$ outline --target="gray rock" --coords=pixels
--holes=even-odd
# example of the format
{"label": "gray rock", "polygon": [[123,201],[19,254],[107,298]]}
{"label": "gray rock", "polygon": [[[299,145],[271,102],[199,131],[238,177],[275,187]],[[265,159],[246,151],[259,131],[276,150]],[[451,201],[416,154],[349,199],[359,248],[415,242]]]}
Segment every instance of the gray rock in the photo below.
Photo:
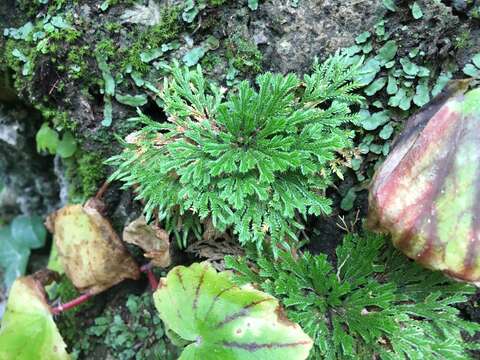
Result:
{"label": "gray rock", "polygon": [[5,220],[9,220],[18,213],[27,214],[35,214],[43,216],[54,210],[58,202],[58,187],[56,178],[53,172],[53,165],[52,158],[39,155],[36,150],[35,136],[39,119],[38,114],[18,105],[8,107],[0,104],[0,178],[5,187],[0,199],[0,217]]}
{"label": "gray rock", "polygon": [[282,72],[294,72],[303,73],[309,70],[314,56],[323,57],[342,47],[349,46],[353,43],[355,36],[371,27],[385,11],[382,1],[378,0],[361,1],[357,0],[302,0],[297,8],[293,8],[288,1],[269,1],[262,4],[257,13],[252,14],[252,22],[248,29],[250,37],[263,33],[267,40],[268,45],[261,49],[265,52],[265,62],[270,70]]}

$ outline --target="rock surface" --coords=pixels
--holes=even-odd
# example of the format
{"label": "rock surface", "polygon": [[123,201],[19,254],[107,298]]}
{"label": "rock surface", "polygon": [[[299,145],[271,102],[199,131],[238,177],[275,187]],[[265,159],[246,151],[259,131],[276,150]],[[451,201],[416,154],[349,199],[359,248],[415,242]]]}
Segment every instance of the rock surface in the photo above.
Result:
{"label": "rock surface", "polygon": [[10,107],[0,105],[0,179],[4,185],[4,189],[0,196],[0,218],[7,220],[17,213],[45,215],[52,211],[56,207],[58,200],[58,185],[53,169],[52,157],[44,157],[37,153],[35,142],[36,127],[40,119],[38,113],[19,106]]}

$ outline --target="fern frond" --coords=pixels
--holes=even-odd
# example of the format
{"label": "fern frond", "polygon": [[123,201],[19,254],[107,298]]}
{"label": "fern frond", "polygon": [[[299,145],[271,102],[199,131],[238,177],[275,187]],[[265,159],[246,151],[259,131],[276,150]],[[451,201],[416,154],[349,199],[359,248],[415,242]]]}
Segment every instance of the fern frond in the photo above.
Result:
{"label": "fern frond", "polygon": [[480,324],[463,320],[454,305],[465,302],[468,296],[475,292],[475,287],[450,281],[441,274],[424,270],[386,244],[385,240],[379,235],[366,234],[365,238],[348,234],[341,246],[337,248],[337,265],[335,269],[323,254],[313,256],[309,251],[294,257],[291,252],[277,250],[277,261],[270,251],[257,252],[250,250],[244,258],[225,257],[226,268],[233,269],[236,281],[240,284],[251,282],[281,300],[291,320],[300,324],[314,341],[314,350],[311,354],[310,359],[406,359],[469,359],[468,349],[473,347],[463,339],[462,331],[471,335],[480,330]]}

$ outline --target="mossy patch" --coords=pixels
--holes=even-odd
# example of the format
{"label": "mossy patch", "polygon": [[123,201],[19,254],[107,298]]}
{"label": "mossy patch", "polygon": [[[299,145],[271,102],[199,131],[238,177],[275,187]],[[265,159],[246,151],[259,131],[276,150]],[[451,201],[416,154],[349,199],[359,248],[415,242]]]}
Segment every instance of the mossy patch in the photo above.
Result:
{"label": "mossy patch", "polygon": [[230,63],[237,69],[245,73],[256,74],[262,71],[262,66],[263,56],[255,43],[250,40],[238,35],[233,35],[226,40],[226,46],[227,50],[226,55]]}
{"label": "mossy patch", "polygon": [[120,48],[118,55],[122,59],[120,65],[120,69],[124,71],[131,67],[132,69],[141,73],[145,73],[149,70],[149,66],[141,60],[140,54],[145,51],[157,48],[166,43],[176,39],[182,29],[180,18],[181,11],[179,7],[175,6],[170,6],[162,8],[160,15],[160,20],[158,24],[145,29],[137,25],[133,32],[133,38],[135,39],[132,43],[125,47]]}
{"label": "mossy patch", "polygon": [[105,179],[105,169],[102,156],[96,153],[87,153],[79,151],[73,158],[65,159],[66,171],[66,176],[69,184],[68,191],[68,198],[71,203],[82,203],[89,197],[93,196],[98,190],[101,184]]}

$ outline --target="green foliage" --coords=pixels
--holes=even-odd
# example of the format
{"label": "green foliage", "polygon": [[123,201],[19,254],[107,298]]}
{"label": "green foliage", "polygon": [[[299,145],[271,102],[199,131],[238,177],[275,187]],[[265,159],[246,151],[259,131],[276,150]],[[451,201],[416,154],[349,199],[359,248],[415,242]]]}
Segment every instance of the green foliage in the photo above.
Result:
{"label": "green foliage", "polygon": [[206,8],[208,6],[215,7],[223,5],[228,0],[185,0],[184,4],[182,16],[183,20],[188,23],[192,23],[195,19],[199,12]]}
{"label": "green foliage", "polygon": [[[349,55],[351,62],[355,62],[363,57],[367,57],[357,79],[365,86],[364,90],[367,100],[360,110],[360,121],[361,127],[356,130],[356,148],[351,162],[351,166],[355,173],[358,181],[366,183],[373,175],[376,164],[389,154],[396,132],[400,129],[402,120],[407,118],[417,109],[425,105],[441,91],[456,70],[448,61],[438,65],[431,62],[423,50],[424,46],[423,42],[405,44],[406,39],[411,42],[407,27],[400,29],[405,33],[397,36],[393,28],[388,29],[388,23],[383,19],[373,26],[373,31],[369,31],[359,34],[355,39],[355,44],[343,50]],[[411,7],[416,16],[420,15],[418,4],[412,2]],[[393,11],[395,2],[391,1],[383,1]],[[352,194],[351,189],[346,189],[342,195]],[[407,53],[406,48],[412,49]]]}
{"label": "green foliage", "polygon": [[147,63],[141,60],[141,54],[146,51],[159,48],[163,45],[176,39],[178,36],[182,28],[179,19],[181,10],[176,6],[163,6],[161,9],[159,14],[160,20],[156,25],[149,27],[148,31],[138,31],[136,34],[136,38],[135,42],[124,48],[121,48],[118,55],[122,60],[121,65],[122,70],[124,71],[130,68],[143,74],[147,72],[149,68]]}
{"label": "green foliage", "polygon": [[259,246],[268,235],[274,242],[284,241],[286,237],[296,238],[295,229],[301,227],[295,215],[329,214],[331,202],[323,193],[331,183],[331,163],[336,160],[336,152],[351,146],[351,132],[344,129],[344,125],[356,119],[348,107],[361,101],[361,97],[351,93],[359,86],[352,79],[359,66],[348,66],[344,56],[336,55],[321,65],[315,64],[313,75],[305,75],[303,81],[291,73],[285,76],[266,73],[257,77],[258,88],[253,88],[246,80],[224,97],[219,87],[206,81],[200,67],[192,71],[175,65],[171,68],[172,76],[166,80],[161,95],[169,119],[169,123],[159,123],[140,113],[134,120],[143,125],[143,129],[130,137],[122,153],[109,159],[109,163],[119,167],[110,178],[122,180],[126,187],[135,186],[139,199],[145,199],[145,211],[149,219],[157,209],[160,219],[170,218],[176,209],[182,214],[189,213],[198,214],[201,219],[211,218],[214,226],[222,232],[233,225],[241,243],[254,242]]}
{"label": "green foliage", "polygon": [[2,320],[0,331],[0,359],[5,360],[15,359],[30,360],[67,360],[70,358],[65,349],[65,344],[58,331],[50,311],[50,307],[47,303],[44,295],[42,286],[31,277],[22,277],[15,281],[10,292],[6,310]]}
{"label": "green foliage", "polygon": [[60,139],[58,133],[53,129],[49,127],[48,123],[44,123],[37,133],[36,135],[37,151],[40,152],[44,152],[46,151],[51,154],[58,154],[60,157],[65,158],[71,157],[75,152],[77,148],[77,143],[71,132],[68,131],[64,133],[62,139]]}
{"label": "green foliage", "polygon": [[417,20],[422,18],[423,16],[423,12],[421,6],[417,3],[419,2],[414,2],[410,5],[411,13],[412,11],[412,16]]}
{"label": "green foliage", "polygon": [[110,357],[119,360],[137,360],[152,359],[173,360],[178,358],[179,350],[172,345],[165,335],[165,330],[159,317],[155,315],[155,310],[151,293],[146,293],[140,296],[130,295],[124,304],[108,309],[100,316],[96,318],[93,324],[85,329],[80,338],[77,330],[77,340],[73,344],[73,355],[77,358],[95,358],[98,354],[98,348],[107,348],[105,358]]}
{"label": "green foliage", "polygon": [[258,359],[269,360],[284,359],[299,360],[306,359],[313,342],[297,325],[286,321],[283,317],[277,300],[271,296],[249,286],[239,287],[232,282],[230,272],[218,272],[207,262],[193,264],[189,267],[178,266],[171,270],[166,277],[161,279],[161,284],[154,295],[155,305],[159,312],[160,317],[169,328],[171,337],[184,340],[186,343],[180,359],[197,359],[248,360]]}
{"label": "green foliage", "polygon": [[37,150],[38,152],[47,151],[51,154],[55,154],[59,141],[59,137],[56,131],[49,127],[48,123],[44,123],[37,133],[36,136]]}
{"label": "green foliage", "polygon": [[103,163],[104,160],[101,154],[94,152],[87,152],[79,151],[72,157],[65,160],[66,168],[66,176],[69,183],[68,196],[69,202],[76,203],[82,203],[97,192],[101,184],[105,179],[105,167]]}
{"label": "green foliage", "polygon": [[466,49],[472,45],[471,33],[470,29],[466,28],[468,29],[463,29],[454,39],[454,45],[456,49]]}
{"label": "green foliage", "polygon": [[258,9],[258,5],[259,1],[257,0],[247,0],[247,4],[250,9],[252,10],[256,10]]}
{"label": "green foliage", "polygon": [[258,74],[262,69],[263,56],[256,45],[252,41],[236,35],[229,38],[226,43],[227,51],[226,56],[230,64],[235,68],[245,73]]}
{"label": "green foliage", "polygon": [[466,75],[476,79],[480,79],[480,53],[476,53],[472,58],[471,62],[465,65],[463,69],[463,73]]}
{"label": "green foliage", "polygon": [[358,236],[348,235],[337,249],[336,267],[332,266],[325,255],[312,255],[308,251],[295,256],[287,252],[281,252],[277,261],[271,256],[251,254],[248,258],[226,258],[227,267],[234,269],[239,283],[250,282],[257,284],[260,288],[278,298],[287,309],[288,317],[299,324],[314,340],[315,344],[311,359],[440,359],[468,359],[467,349],[473,345],[463,342],[462,332],[473,333],[480,330],[480,325],[462,320],[454,305],[465,301],[475,291],[474,287],[452,282],[439,273],[426,271],[390,247],[386,247],[384,238],[376,235]]}
{"label": "green foliage", "polygon": [[382,0],[383,3],[386,8],[391,11],[394,12],[397,10],[397,7],[395,3],[395,0]]}
{"label": "green foliage", "polygon": [[20,215],[13,219],[10,225],[6,226],[0,227],[0,272],[2,276],[1,283],[8,289],[16,278],[25,273],[31,249],[39,249],[45,244],[46,238],[46,230],[43,224],[43,220],[37,216],[28,216]]}

